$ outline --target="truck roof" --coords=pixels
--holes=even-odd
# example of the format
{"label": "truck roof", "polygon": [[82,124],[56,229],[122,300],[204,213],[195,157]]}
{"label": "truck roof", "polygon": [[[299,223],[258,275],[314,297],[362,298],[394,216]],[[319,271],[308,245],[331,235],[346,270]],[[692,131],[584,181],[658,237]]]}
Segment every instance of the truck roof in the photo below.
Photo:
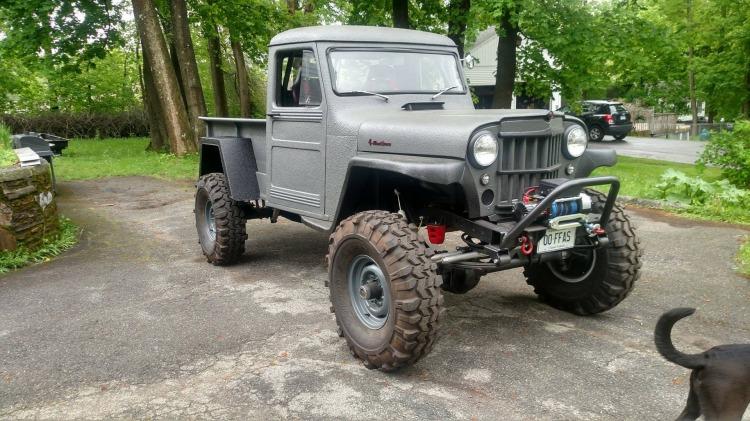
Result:
{"label": "truck roof", "polygon": [[323,41],[377,43],[405,43],[455,47],[455,43],[449,38],[442,35],[426,32],[406,29],[366,26],[340,25],[332,25],[328,26],[315,26],[296,28],[278,34],[270,40],[270,46],[298,43]]}

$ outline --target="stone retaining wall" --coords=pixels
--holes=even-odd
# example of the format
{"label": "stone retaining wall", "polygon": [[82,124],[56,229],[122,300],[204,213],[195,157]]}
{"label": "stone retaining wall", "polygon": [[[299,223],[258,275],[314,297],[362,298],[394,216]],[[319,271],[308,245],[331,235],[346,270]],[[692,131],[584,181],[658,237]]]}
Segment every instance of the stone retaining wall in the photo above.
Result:
{"label": "stone retaining wall", "polygon": [[0,250],[12,250],[22,245],[32,250],[37,248],[41,245],[43,238],[56,234],[59,229],[58,217],[49,164],[43,159],[40,165],[22,168],[18,166],[0,168]]}

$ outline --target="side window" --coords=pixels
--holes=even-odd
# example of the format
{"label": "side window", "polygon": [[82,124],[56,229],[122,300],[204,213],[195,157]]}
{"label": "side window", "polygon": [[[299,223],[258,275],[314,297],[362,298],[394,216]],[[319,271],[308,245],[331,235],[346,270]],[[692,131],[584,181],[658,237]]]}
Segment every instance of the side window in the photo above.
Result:
{"label": "side window", "polygon": [[283,107],[315,107],[321,105],[322,93],[317,60],[311,50],[299,49],[301,50],[289,50],[278,53],[276,75],[277,75],[276,98],[277,105]]}

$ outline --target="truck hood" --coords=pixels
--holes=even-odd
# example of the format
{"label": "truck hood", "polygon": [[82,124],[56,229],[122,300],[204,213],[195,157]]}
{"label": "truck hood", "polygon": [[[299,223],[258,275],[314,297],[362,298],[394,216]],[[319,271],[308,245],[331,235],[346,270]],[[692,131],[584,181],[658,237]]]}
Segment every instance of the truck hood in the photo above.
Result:
{"label": "truck hood", "polygon": [[360,124],[357,138],[359,151],[364,152],[392,153],[397,154],[465,158],[468,142],[473,132],[484,126],[499,126],[502,132],[523,132],[527,135],[532,132],[542,135],[550,133],[551,128],[562,128],[562,115],[549,121],[549,110],[470,110],[429,110],[415,111],[393,110],[379,112],[374,116],[366,119]]}

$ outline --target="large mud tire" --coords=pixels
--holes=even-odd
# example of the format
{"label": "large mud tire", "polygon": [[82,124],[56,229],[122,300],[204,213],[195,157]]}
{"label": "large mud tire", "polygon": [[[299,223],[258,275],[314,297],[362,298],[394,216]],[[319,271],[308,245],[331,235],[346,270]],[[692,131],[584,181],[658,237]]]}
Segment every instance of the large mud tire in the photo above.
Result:
{"label": "large mud tire", "polygon": [[[615,204],[606,227],[609,244],[605,247],[592,252],[596,253],[593,267],[589,274],[577,282],[567,282],[554,273],[551,268],[554,263],[544,263],[527,266],[524,271],[527,281],[535,290],[542,300],[556,308],[580,315],[589,315],[606,311],[614,307],[628,296],[640,276],[642,250],[634,226],[629,217],[619,205]],[[602,209],[607,197],[598,191],[586,190],[592,198],[592,207],[596,212]]]}
{"label": "large mud tire", "polygon": [[237,203],[230,198],[227,182],[225,175],[220,173],[211,173],[201,177],[196,185],[195,206],[194,210],[199,240],[202,250],[209,263],[219,266],[228,265],[236,262],[245,251],[246,231],[246,221],[242,216],[242,212]]}
{"label": "large mud tire", "polygon": [[[430,352],[436,339],[442,313],[443,297],[440,288],[441,278],[436,275],[436,264],[430,259],[431,249],[413,226],[408,225],[400,215],[383,211],[366,211],[354,215],[342,221],[330,237],[328,256],[330,297],[340,335],[344,337],[353,355],[363,361],[367,368],[389,371],[414,363]],[[352,293],[357,283],[352,267],[365,259],[374,273],[380,273],[384,284],[382,289],[383,307],[387,309],[387,315],[382,315],[381,326],[374,327],[366,325],[360,310],[357,310],[357,298]]]}

